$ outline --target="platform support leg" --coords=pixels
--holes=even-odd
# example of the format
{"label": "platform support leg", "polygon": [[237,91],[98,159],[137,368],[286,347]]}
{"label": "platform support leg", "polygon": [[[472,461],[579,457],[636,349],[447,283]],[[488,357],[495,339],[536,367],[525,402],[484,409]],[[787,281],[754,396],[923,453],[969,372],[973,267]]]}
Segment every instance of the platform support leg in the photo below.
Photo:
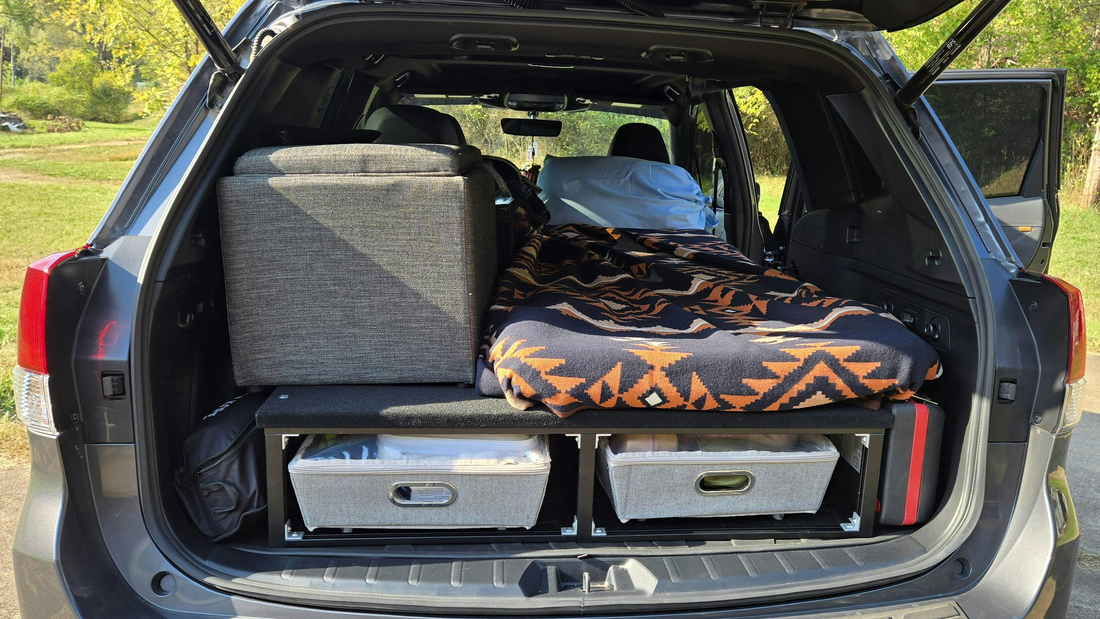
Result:
{"label": "platform support leg", "polygon": [[592,542],[593,526],[592,508],[595,479],[595,461],[597,436],[593,434],[581,434],[579,438],[579,454],[576,511],[577,542]]}
{"label": "platform support leg", "polygon": [[285,483],[285,460],[282,434],[265,434],[265,449],[267,496],[268,501],[267,512],[269,546],[275,548],[283,547],[285,543],[285,525],[287,517]]}
{"label": "platform support leg", "polygon": [[862,475],[858,506],[860,519],[858,536],[863,537],[868,537],[872,535],[876,514],[884,440],[884,435],[881,431],[877,433],[869,433],[866,458]]}

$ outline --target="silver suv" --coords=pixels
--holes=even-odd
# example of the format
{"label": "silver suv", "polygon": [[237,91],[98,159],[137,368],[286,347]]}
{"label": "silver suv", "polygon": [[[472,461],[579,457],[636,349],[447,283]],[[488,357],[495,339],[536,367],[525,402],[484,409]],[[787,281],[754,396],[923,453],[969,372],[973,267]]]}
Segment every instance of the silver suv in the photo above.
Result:
{"label": "silver suv", "polygon": [[[19,414],[31,432],[32,476],[13,550],[16,581],[23,616],[173,617],[534,616],[837,617],[1061,617],[1065,613],[1077,556],[1078,530],[1065,470],[1068,438],[1081,414],[1085,343],[1081,294],[1045,272],[1057,232],[1064,70],[944,71],[1008,0],[984,0],[924,66],[910,75],[879,32],[923,24],[955,3],[925,0],[698,1],[694,0],[394,0],[250,0],[222,33],[197,0],[175,2],[210,51],[164,118],[86,246],[37,261],[28,271],[21,307],[16,385]],[[180,508],[171,479],[184,438],[200,419],[241,391],[233,382],[215,186],[243,152],[284,139],[349,140],[374,110],[397,105],[461,106],[475,111],[507,100],[518,119],[557,110],[563,118],[646,118],[667,132],[671,163],[687,169],[711,197],[721,235],[754,261],[783,270],[834,294],[881,306],[937,350],[944,372],[920,393],[946,410],[934,513],[923,525],[899,527],[874,522],[876,480],[862,479],[861,510],[827,522],[818,517],[739,525],[650,526],[618,539],[615,521],[593,513],[591,501],[572,512],[571,493],[593,492],[592,477],[549,493],[563,500],[562,519],[528,537],[505,531],[441,539],[410,532],[306,531],[283,479],[285,459],[302,432],[340,431],[335,427],[265,432],[267,516],[224,542],[203,537]],[[749,84],[765,92],[778,117],[793,159],[776,220],[762,219],[748,142],[731,89]],[[433,204],[424,203],[422,226],[433,226]],[[294,255],[291,241],[266,251]],[[597,155],[609,145],[589,135]],[[580,429],[582,450],[596,437]]]}

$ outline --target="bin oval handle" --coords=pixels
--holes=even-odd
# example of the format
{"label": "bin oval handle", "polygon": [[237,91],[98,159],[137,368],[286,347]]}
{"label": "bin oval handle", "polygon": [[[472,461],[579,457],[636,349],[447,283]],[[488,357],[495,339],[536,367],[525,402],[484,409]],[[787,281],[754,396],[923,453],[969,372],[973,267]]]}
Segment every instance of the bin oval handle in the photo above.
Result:
{"label": "bin oval handle", "polygon": [[751,490],[755,483],[755,476],[748,470],[726,470],[724,471],[707,471],[699,474],[695,479],[694,486],[697,493],[704,496],[735,495],[747,493]]}
{"label": "bin oval handle", "polygon": [[443,481],[398,481],[391,485],[388,492],[388,498],[393,505],[400,507],[444,507],[454,503],[458,495],[457,490],[453,484]]}

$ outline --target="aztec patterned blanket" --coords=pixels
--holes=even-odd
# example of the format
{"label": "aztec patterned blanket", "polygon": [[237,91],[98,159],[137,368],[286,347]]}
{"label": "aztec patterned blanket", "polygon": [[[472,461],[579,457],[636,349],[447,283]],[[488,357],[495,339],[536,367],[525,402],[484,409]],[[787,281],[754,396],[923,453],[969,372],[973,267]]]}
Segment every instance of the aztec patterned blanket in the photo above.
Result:
{"label": "aztec patterned blanket", "polygon": [[562,418],[582,409],[619,408],[655,408],[727,411],[774,411],[802,408],[878,394],[904,400],[939,372],[937,352],[893,317],[872,305],[827,296],[818,288],[752,262],[726,242],[704,232],[607,229],[581,225],[561,225],[535,231],[517,253],[492,298],[478,386],[482,395],[505,396],[514,407],[524,409],[539,401]]}

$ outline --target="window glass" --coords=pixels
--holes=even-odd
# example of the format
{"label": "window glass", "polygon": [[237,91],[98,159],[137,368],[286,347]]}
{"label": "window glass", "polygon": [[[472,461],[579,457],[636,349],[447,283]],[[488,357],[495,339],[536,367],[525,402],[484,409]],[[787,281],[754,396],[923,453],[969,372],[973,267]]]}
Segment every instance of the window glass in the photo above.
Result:
{"label": "window glass", "polygon": [[590,110],[554,113],[545,112],[538,115],[539,119],[562,121],[562,133],[557,137],[536,137],[507,135],[501,130],[500,119],[505,118],[527,118],[526,113],[509,110],[484,107],[469,99],[449,100],[444,103],[426,97],[401,101],[407,103],[424,105],[451,115],[457,119],[469,144],[477,147],[485,155],[503,157],[521,166],[541,163],[547,154],[560,157],[577,156],[607,155],[611,141],[617,129],[624,124],[638,122],[654,125],[660,129],[668,149],[670,141],[670,125],[661,111],[621,106],[593,106]]}
{"label": "window glass", "polygon": [[715,165],[715,139],[710,118],[705,105],[698,105],[695,112],[694,129],[692,143],[692,153],[691,172],[699,184],[704,196],[713,196]]}
{"label": "window glass", "polygon": [[925,95],[987,198],[1020,195],[1029,163],[1041,138],[1045,110],[1046,94],[1042,85],[1023,83],[941,83],[933,86]]}
{"label": "window glass", "polygon": [[760,188],[759,211],[774,229],[777,222],[781,201],[791,160],[786,140],[773,109],[764,92],[754,87],[740,87],[732,90],[742,121],[756,182]]}

